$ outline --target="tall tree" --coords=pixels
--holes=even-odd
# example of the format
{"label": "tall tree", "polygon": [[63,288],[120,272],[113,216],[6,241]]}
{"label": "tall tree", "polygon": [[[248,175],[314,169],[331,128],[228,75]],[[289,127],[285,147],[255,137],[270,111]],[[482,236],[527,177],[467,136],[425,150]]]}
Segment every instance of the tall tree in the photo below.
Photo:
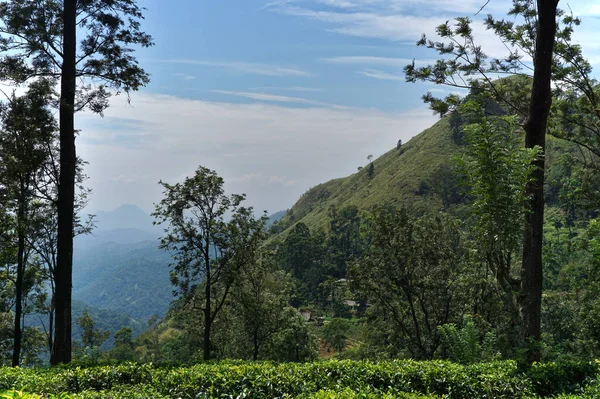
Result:
{"label": "tall tree", "polygon": [[[473,201],[472,211],[476,219],[475,232],[481,260],[486,266],[486,270],[491,270],[502,293],[504,304],[510,312],[513,326],[518,329],[522,322],[518,298],[520,287],[520,281],[516,276],[513,259],[520,253],[523,236],[523,221],[526,199],[525,186],[531,179],[531,175],[535,168],[531,163],[539,157],[539,147],[532,149],[522,149],[522,134],[514,117],[487,117],[480,115],[478,123],[470,124],[464,127],[467,150],[462,159],[462,170],[471,189],[470,194]],[[467,101],[463,109],[472,108],[477,115],[482,113],[477,103]]]}
{"label": "tall tree", "polygon": [[185,304],[201,311],[203,315],[203,359],[208,360],[211,356],[211,329],[216,318],[223,307],[231,291],[233,285],[239,277],[241,269],[254,260],[254,254],[262,238],[266,215],[259,219],[254,218],[252,207],[243,207],[244,195],[226,195],[223,188],[224,180],[213,171],[204,167],[199,167],[193,177],[186,178],[184,182],[173,185],[161,182],[164,189],[164,196],[153,214],[159,223],[166,223],[165,234],[161,241],[161,247],[173,252],[174,261],[172,265],[171,280],[178,290],[179,295]]}
{"label": "tall tree", "polygon": [[[553,77],[568,84],[571,79],[563,66],[573,64],[572,46],[561,47],[558,55],[554,57],[554,46],[557,32],[558,0],[513,0],[513,7],[509,14],[523,17],[524,25],[518,25],[488,16],[485,22],[488,28],[493,30],[507,46],[510,52],[504,59],[493,59],[486,65],[488,58],[480,46],[476,46],[470,19],[465,17],[457,18],[455,28],[447,22],[437,27],[437,33],[448,42],[434,42],[424,37],[416,44],[435,50],[445,57],[433,65],[417,68],[414,62],[405,68],[407,80],[412,82],[422,80],[458,87],[469,88],[475,93],[486,91],[510,110],[523,117],[527,148],[542,148],[542,157],[534,161],[535,170],[531,181],[525,187],[529,197],[523,242],[520,302],[523,320],[522,333],[524,341],[533,341],[527,354],[528,362],[539,359],[540,354],[536,344],[540,339],[540,321],[542,282],[542,255],[544,200],[544,160],[545,138],[552,101],[551,81]],[[495,75],[508,73],[523,74],[522,70],[530,68],[522,61],[522,55],[516,49],[524,50],[533,60],[532,86],[529,95],[519,96],[510,91],[514,86],[500,84],[492,79]],[[452,95],[439,99],[428,93],[423,97],[437,113],[444,114],[450,112],[460,103],[458,96]],[[557,33],[563,39],[569,40],[575,20],[569,17],[562,19],[566,26]],[[556,60],[562,58],[562,63]]]}
{"label": "tall tree", "polygon": [[[542,248],[543,244],[544,204],[544,156],[533,161],[535,168],[525,190],[529,198],[528,211],[526,218],[523,246],[523,257],[521,277],[521,286],[523,321],[523,338],[527,341],[531,340],[533,345],[527,352],[527,362],[541,361],[541,354],[539,344],[541,337],[541,310],[543,279]],[[525,148],[531,148],[540,147],[544,152],[547,126],[552,102],[551,82],[552,78],[553,51],[556,32],[556,21],[558,0],[537,0],[538,19],[535,46],[533,82],[528,117],[524,127],[525,131]]]}
{"label": "tall tree", "polygon": [[241,271],[241,276],[233,290],[232,296],[233,308],[240,318],[244,337],[251,348],[252,360],[258,360],[264,349],[277,333],[286,328],[289,320],[288,302],[290,295],[291,279],[282,270],[278,270],[272,254],[263,252],[249,265]]}
{"label": "tall tree", "polygon": [[2,110],[2,129],[0,133],[0,156],[3,160],[0,170],[0,184],[6,189],[14,216],[17,245],[17,253],[15,279],[15,309],[12,366],[20,365],[23,308],[25,289],[25,275],[31,248],[27,245],[30,233],[29,224],[33,210],[32,204],[36,193],[36,182],[43,166],[49,157],[47,143],[52,142],[55,136],[56,126],[53,116],[49,108],[51,87],[48,81],[41,80],[32,84],[26,94],[20,97],[12,96]]}
{"label": "tall tree", "polygon": [[[73,229],[76,169],[77,159],[76,155],[74,113],[85,108],[100,113],[107,107],[111,89],[128,93],[148,83],[149,77],[131,54],[134,46],[152,46],[152,38],[140,30],[140,21],[143,17],[142,10],[134,0],[14,0],[0,3],[0,50],[4,55],[0,62],[0,78],[19,83],[42,76],[60,79],[59,125],[60,129],[60,171],[58,197],[58,222],[56,282],[56,334],[53,363],[68,363],[71,359],[71,304]],[[77,80],[88,80],[86,84],[77,86]],[[78,46],[77,33],[84,35]]]}

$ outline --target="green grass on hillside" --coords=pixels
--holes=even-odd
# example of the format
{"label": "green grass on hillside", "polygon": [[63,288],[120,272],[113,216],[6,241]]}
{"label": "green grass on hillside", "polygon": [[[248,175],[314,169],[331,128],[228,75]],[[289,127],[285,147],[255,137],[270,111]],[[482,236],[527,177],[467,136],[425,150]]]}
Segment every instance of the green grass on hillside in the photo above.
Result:
{"label": "green grass on hillside", "polygon": [[453,167],[453,158],[461,153],[460,147],[454,140],[448,117],[443,119],[413,138],[399,149],[394,148],[373,161],[375,172],[373,177],[369,178],[366,167],[354,174],[344,178],[335,179],[316,186],[303,195],[280,222],[287,228],[300,221],[312,228],[325,228],[327,223],[327,213],[331,206],[341,207],[347,205],[354,205],[361,209],[368,209],[376,205],[392,205],[403,206],[417,212],[441,209],[443,205],[440,194],[444,180],[449,176]]}

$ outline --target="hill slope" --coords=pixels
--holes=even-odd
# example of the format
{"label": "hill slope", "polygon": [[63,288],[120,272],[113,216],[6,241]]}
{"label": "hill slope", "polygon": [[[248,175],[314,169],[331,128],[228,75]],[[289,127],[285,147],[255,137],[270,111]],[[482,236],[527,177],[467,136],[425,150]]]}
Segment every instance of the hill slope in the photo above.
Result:
{"label": "hill slope", "polygon": [[300,220],[312,228],[325,228],[327,221],[327,213],[331,206],[341,207],[347,205],[354,205],[362,209],[367,209],[377,205],[388,204],[407,207],[416,212],[443,208],[459,202],[456,179],[452,171],[453,165],[452,159],[461,152],[450,123],[450,118],[443,118],[399,148],[392,149],[374,161],[374,173],[372,177],[368,177],[368,166],[347,177],[332,180],[314,187],[304,194],[282,219],[278,228],[283,231]]}

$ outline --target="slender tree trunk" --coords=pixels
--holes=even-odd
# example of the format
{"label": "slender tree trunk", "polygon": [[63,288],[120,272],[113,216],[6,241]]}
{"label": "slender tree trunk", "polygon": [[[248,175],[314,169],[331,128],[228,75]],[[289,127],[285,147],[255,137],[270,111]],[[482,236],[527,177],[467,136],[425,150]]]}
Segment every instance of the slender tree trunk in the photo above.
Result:
{"label": "slender tree trunk", "polygon": [[206,250],[205,257],[204,261],[206,266],[205,289],[205,308],[204,312],[205,320],[204,334],[203,351],[203,359],[206,361],[210,360],[210,342],[212,321],[211,308],[211,286],[212,284],[211,277],[210,255],[208,249],[210,247],[208,241],[206,243]]}
{"label": "slender tree trunk", "polygon": [[[532,176],[532,181],[527,184],[526,191],[528,198],[528,212],[526,217],[523,252],[522,273],[522,288],[521,292],[523,321],[522,332],[525,344],[528,348],[526,358],[528,364],[540,360],[539,342],[541,334],[540,327],[543,273],[542,268],[542,254],[544,207],[544,161],[543,157],[534,162],[536,168]],[[558,0],[537,0],[538,24],[534,62],[534,73],[528,120],[525,125],[526,139],[526,148],[532,148],[538,146],[545,150],[545,137],[549,113],[552,101],[551,92],[551,69],[556,29],[556,17]]]}
{"label": "slender tree trunk", "polygon": [[[54,364],[54,346],[53,348],[54,342],[54,292],[52,295],[49,312],[48,317],[49,326],[48,331],[48,338],[47,342],[50,355],[50,364]],[[54,289],[51,290],[54,291]]]}
{"label": "slender tree trunk", "polygon": [[71,324],[72,259],[73,251],[73,226],[74,214],[76,158],[74,121],[74,111],[76,80],[76,0],[64,0],[63,21],[64,25],[63,40],[63,62],[61,74],[61,97],[59,113],[60,139],[60,169],[58,195],[58,225],[57,248],[56,285],[55,307],[56,327],[53,364],[67,363],[71,362]]}
{"label": "slender tree trunk", "polygon": [[255,332],[253,335],[253,349],[254,347],[253,354],[253,361],[257,361],[258,359],[260,344],[259,345],[258,333]]}
{"label": "slender tree trunk", "polygon": [[210,344],[211,330],[212,320],[211,316],[210,287],[207,282],[206,291],[206,302],[204,314],[205,322],[204,332],[203,351],[203,359],[206,361],[210,360]]}
{"label": "slender tree trunk", "polygon": [[25,220],[26,210],[25,185],[21,180],[20,191],[18,202],[17,218],[18,240],[17,265],[17,272],[15,288],[15,302],[14,335],[12,361],[12,366],[16,367],[20,365],[20,360],[22,337],[21,319],[23,313],[22,309],[23,301],[23,280],[25,269]]}

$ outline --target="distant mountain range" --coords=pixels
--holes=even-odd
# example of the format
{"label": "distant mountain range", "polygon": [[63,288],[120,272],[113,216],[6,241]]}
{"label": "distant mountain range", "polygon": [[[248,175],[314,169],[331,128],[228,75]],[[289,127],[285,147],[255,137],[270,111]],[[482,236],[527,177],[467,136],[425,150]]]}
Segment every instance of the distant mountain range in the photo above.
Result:
{"label": "distant mountain range", "polygon": [[161,234],[162,230],[159,226],[153,226],[154,218],[135,205],[125,204],[111,211],[100,211],[96,213],[96,230],[100,231],[126,229],[134,229],[146,232],[157,233]]}
{"label": "distant mountain range", "polygon": [[104,309],[126,314],[134,319],[145,321],[152,315],[164,316],[173,298],[169,275],[169,265],[171,258],[169,254],[158,248],[162,229],[152,224],[153,218],[137,206],[128,204],[108,212],[96,212],[97,226],[91,234],[77,237],[74,244],[73,298],[95,308]]}
{"label": "distant mountain range", "polygon": [[[159,248],[159,239],[163,232],[163,228],[152,224],[154,219],[137,206],[125,204],[112,211],[96,212],[96,228],[91,234],[75,238],[74,249],[73,298],[95,309],[102,309],[126,315],[143,323],[151,316],[156,315],[164,317],[173,298],[169,264],[173,260],[167,252]],[[272,223],[280,219],[286,212],[282,211],[270,216],[269,222]]]}

